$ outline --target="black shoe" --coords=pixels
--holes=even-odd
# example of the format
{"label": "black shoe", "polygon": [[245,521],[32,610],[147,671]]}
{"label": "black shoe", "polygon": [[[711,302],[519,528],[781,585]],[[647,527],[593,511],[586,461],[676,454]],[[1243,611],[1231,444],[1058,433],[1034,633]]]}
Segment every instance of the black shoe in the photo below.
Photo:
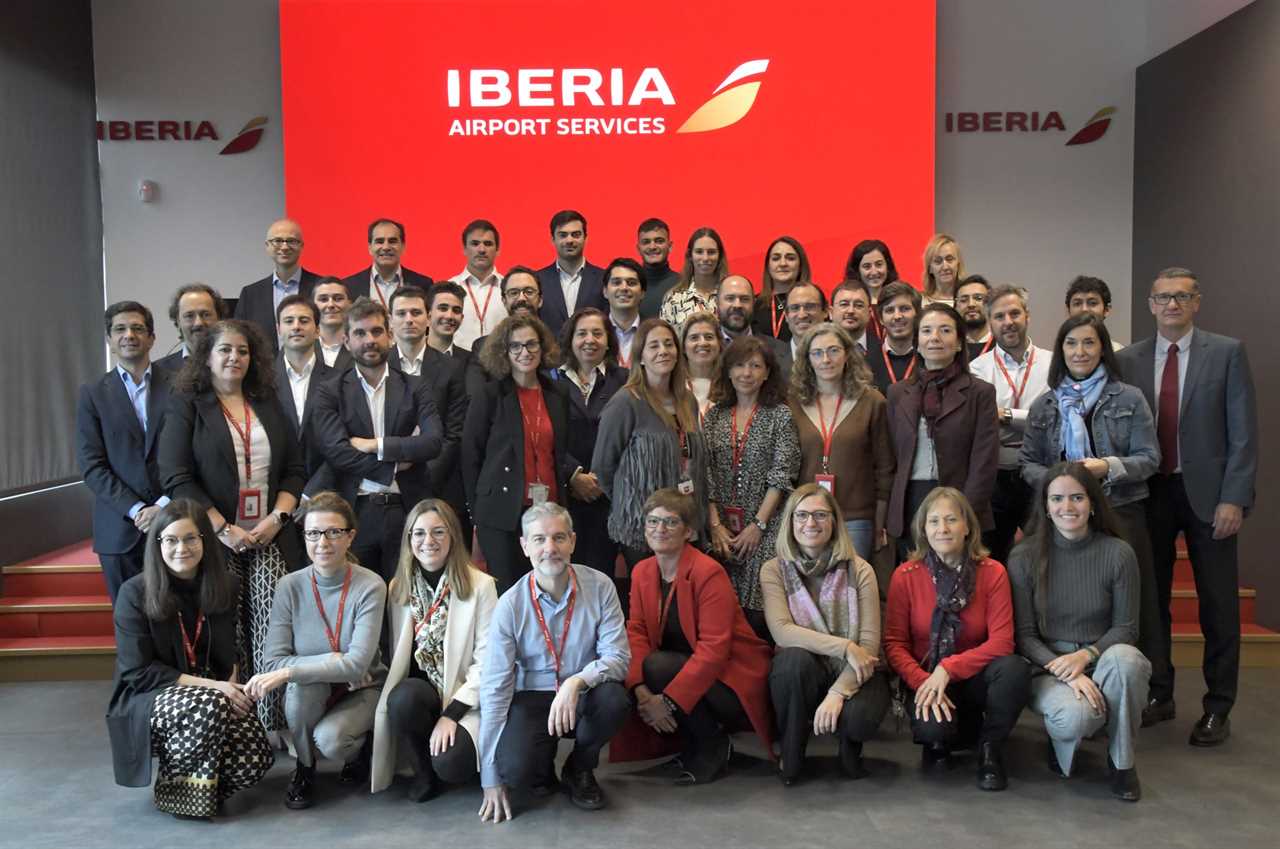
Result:
{"label": "black shoe", "polygon": [[419,803],[427,801],[434,798],[441,793],[441,785],[439,780],[433,773],[423,774],[419,773],[415,777],[409,787],[407,796],[411,801]]}
{"label": "black shoe", "polygon": [[372,750],[372,733],[369,733],[355,759],[344,764],[339,775],[339,781],[343,784],[353,784],[368,783],[370,774]]}
{"label": "black shoe", "polygon": [[1108,757],[1108,766],[1111,776],[1111,792],[1115,797],[1124,801],[1135,802],[1141,800],[1141,785],[1135,768],[1121,770],[1116,768],[1110,757]]}
{"label": "black shoe", "polygon": [[951,756],[950,747],[943,743],[932,743],[922,745],[921,762],[922,768],[926,771],[937,768],[949,768],[951,764]]}
{"label": "black shoe", "polygon": [[295,810],[307,809],[314,805],[314,789],[315,767],[298,764],[288,786],[284,803],[286,807]]}
{"label": "black shoe", "polygon": [[1171,698],[1166,700],[1151,699],[1142,712],[1141,727],[1151,727],[1161,722],[1173,720],[1176,716],[1175,701]]}
{"label": "black shoe", "polygon": [[986,791],[1002,791],[1006,789],[1008,784],[1000,744],[991,742],[985,742],[980,745],[979,762],[977,777],[977,783],[979,788]]}
{"label": "black shoe", "polygon": [[583,770],[575,768],[567,761],[561,773],[561,789],[570,796],[570,801],[576,806],[585,810],[596,810],[606,807],[607,801],[602,789],[596,780],[592,770]]}
{"label": "black shoe", "polygon": [[1062,768],[1058,759],[1055,748],[1050,740],[1047,747],[1047,761],[1048,767],[1051,772],[1059,777],[1064,779],[1068,777]]}
{"label": "black shoe", "polygon": [[865,778],[869,774],[863,763],[862,755],[863,745],[862,741],[848,740],[841,736],[839,748],[839,758],[842,771],[846,777],[855,780]]}
{"label": "black shoe", "polygon": [[728,734],[721,732],[694,756],[682,756],[681,760],[684,767],[674,781],[675,785],[682,786],[710,783],[727,771],[730,758],[733,752],[732,743]]}
{"label": "black shoe", "polygon": [[1230,737],[1230,723],[1227,713],[1205,713],[1192,730],[1189,741],[1190,745],[1201,747],[1209,747],[1223,744]]}

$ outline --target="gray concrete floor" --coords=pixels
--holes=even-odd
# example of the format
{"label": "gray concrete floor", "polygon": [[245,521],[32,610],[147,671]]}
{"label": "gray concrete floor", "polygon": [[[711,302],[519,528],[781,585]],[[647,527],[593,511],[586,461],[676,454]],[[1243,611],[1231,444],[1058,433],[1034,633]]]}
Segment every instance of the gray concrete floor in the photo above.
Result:
{"label": "gray concrete floor", "polygon": [[1125,804],[1109,797],[1105,774],[1105,739],[1085,744],[1074,778],[1063,782],[1044,768],[1044,734],[1035,717],[1025,713],[1007,752],[1012,787],[1002,794],[983,793],[974,787],[971,755],[946,775],[925,777],[919,773],[917,750],[889,718],[866,750],[872,777],[855,783],[841,779],[831,745],[819,741],[817,762],[806,782],[784,789],[762,762],[737,754],[730,775],[710,786],[687,788],[672,787],[657,768],[607,765],[599,772],[612,805],[598,814],[578,811],[562,795],[546,799],[499,827],[478,822],[479,784],[455,788],[422,806],[406,802],[400,784],[375,797],[336,784],[336,764],[322,765],[321,804],[307,812],[290,812],[280,803],[293,761],[283,755],[263,783],[229,801],[226,816],[215,823],[178,821],[153,809],[149,790],[121,788],[113,783],[109,749],[102,717],[110,690],[109,682],[0,684],[0,846],[59,847],[334,847],[456,846],[461,847],[701,847],[705,846],[872,847],[1127,847],[1278,846],[1280,740],[1274,710],[1280,699],[1280,678],[1271,670],[1244,670],[1231,741],[1217,749],[1191,749],[1185,739],[1199,712],[1199,674],[1187,669],[1179,678],[1179,719],[1145,731],[1139,743],[1139,769],[1145,796],[1139,804]]}

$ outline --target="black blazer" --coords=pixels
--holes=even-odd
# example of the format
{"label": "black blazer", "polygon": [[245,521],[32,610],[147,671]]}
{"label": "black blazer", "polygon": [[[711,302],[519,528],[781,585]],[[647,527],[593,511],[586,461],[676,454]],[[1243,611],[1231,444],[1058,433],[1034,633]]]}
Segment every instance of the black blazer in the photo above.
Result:
{"label": "black blazer", "polygon": [[274,369],[278,397],[291,436],[301,448],[308,481],[303,491],[310,495],[332,486],[332,482],[325,484],[326,474],[331,480],[331,472],[326,471],[324,458],[311,435],[311,426],[319,384],[336,378],[338,371],[325,365],[322,356],[317,353],[304,401],[304,407],[300,424],[282,351],[276,358]]}
{"label": "black blazer", "polygon": [[[443,493],[450,478],[456,476],[460,454],[460,442],[468,405],[468,396],[466,391],[464,362],[435,350],[428,345],[424,351],[419,379],[429,387],[438,413],[442,418],[443,440],[439,454],[427,462],[430,493],[437,495]],[[392,369],[401,370],[401,359],[398,346],[393,345],[388,361]]]}
{"label": "black blazer", "polygon": [[[514,381],[509,377],[485,384],[479,393],[471,398],[462,440],[462,474],[472,521],[476,524],[510,532],[518,529],[526,492],[523,419]],[[544,374],[539,376],[554,435],[554,465],[557,476],[557,488],[563,502],[569,479],[579,464],[570,458],[568,450],[569,418],[567,399]]]}
{"label": "black blazer", "polygon": [[600,417],[606,404],[626,383],[629,372],[614,363],[605,363],[605,375],[599,377],[588,401],[584,401],[582,392],[559,368],[549,371],[554,389],[565,397],[568,408],[570,433],[574,436],[567,450],[568,459],[575,469],[579,466],[589,472],[598,431]]}
{"label": "black blazer", "polygon": [[[228,522],[236,519],[239,496],[239,478],[231,432],[216,395],[211,389],[197,394],[173,393],[160,437],[159,466],[165,491],[173,498],[190,498],[207,507],[214,506]],[[299,497],[306,482],[306,469],[300,444],[293,435],[277,395],[261,400],[249,400],[250,406],[267,434],[271,450],[267,497],[263,512],[273,509],[278,493],[287,492]],[[279,533],[274,539],[292,572],[306,564],[295,534]]]}
{"label": "black blazer", "polygon": [[[354,359],[349,350],[344,344],[339,350],[333,365],[328,367],[335,373],[340,373],[345,371],[354,365]],[[324,351],[321,344],[318,340],[315,345],[315,350],[322,363],[324,360]]]}
{"label": "black blazer", "polygon": [[[370,279],[373,272],[373,265],[362,269],[343,279],[343,283],[347,288],[349,296],[352,301],[360,297],[370,297]],[[401,285],[412,285],[427,290],[432,286],[433,281],[430,277],[401,266]]]}
{"label": "black blazer", "polygon": [[609,306],[604,296],[603,285],[603,269],[586,261],[583,267],[576,305],[566,305],[557,266],[555,262],[537,271],[536,276],[539,283],[543,303],[538,315],[551,331],[554,337],[558,337],[562,327],[570,315],[578,309],[586,307],[596,307],[608,314]]}
{"label": "black blazer", "polygon": [[[112,751],[115,780],[119,785],[135,787],[148,786],[151,781],[151,754],[150,721],[156,694],[177,682],[180,674],[193,672],[188,665],[176,616],[158,622],[146,617],[144,576],[138,575],[128,580],[121,586],[113,612],[116,649],[116,659],[113,690],[106,717]],[[237,662],[236,631],[237,614],[234,608],[221,613],[209,614],[195,647],[197,658],[203,659],[207,652],[212,673],[220,680],[228,679]]]}
{"label": "black blazer", "polygon": [[77,412],[77,455],[85,483],[95,496],[93,515],[93,551],[103,554],[121,554],[131,550],[143,536],[126,514],[139,500],[149,506],[164,494],[157,459],[157,437],[162,427],[169,398],[171,372],[152,364],[147,403],[147,430],[144,434],[118,371],[114,368],[97,380],[81,386]]}
{"label": "black blazer", "polygon": [[[443,438],[443,426],[429,385],[396,369],[388,369],[385,388],[383,460],[378,460],[377,455],[359,452],[350,445],[350,437],[374,438],[374,429],[368,403],[356,369],[352,368],[320,386],[312,426],[312,437],[334,473],[336,491],[354,506],[361,479],[368,479],[386,485],[396,481],[407,509],[432,494],[425,463],[440,454]],[[397,472],[396,465],[401,462],[411,463],[410,468]]]}
{"label": "black blazer", "polygon": [[184,357],[182,348],[180,346],[178,349],[157,360],[154,360],[152,364],[155,368],[166,370],[171,374],[176,374],[185,365],[186,357]]}
{"label": "black blazer", "polygon": [[[279,348],[276,329],[276,318],[273,293],[272,275],[242,287],[233,315],[235,319],[245,320],[256,324],[263,333],[266,340],[272,347],[273,352],[278,352]],[[299,294],[310,301],[315,284],[322,276],[303,268],[301,272],[299,284]]]}

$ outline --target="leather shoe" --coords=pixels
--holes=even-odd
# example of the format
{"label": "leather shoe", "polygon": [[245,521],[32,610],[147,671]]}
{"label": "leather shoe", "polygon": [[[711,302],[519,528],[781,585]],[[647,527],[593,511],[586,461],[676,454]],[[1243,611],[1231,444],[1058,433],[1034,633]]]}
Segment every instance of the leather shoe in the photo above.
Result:
{"label": "leather shoe", "polygon": [[1135,767],[1122,770],[1116,768],[1110,757],[1108,757],[1108,766],[1111,773],[1111,792],[1115,797],[1124,801],[1135,802],[1141,800],[1141,787]]}
{"label": "leather shoe", "polygon": [[1207,747],[1221,745],[1230,737],[1230,723],[1227,713],[1205,713],[1192,730],[1189,741],[1191,746]]}
{"label": "leather shoe", "polygon": [[1007,776],[1003,762],[1000,744],[992,742],[983,742],[980,747],[979,762],[977,776],[977,784],[980,789],[988,791],[1004,791],[1007,787]]}
{"label": "leather shoe", "polygon": [[847,740],[842,735],[839,747],[839,758],[842,771],[846,777],[855,780],[867,777],[869,773],[865,767],[862,760],[863,743],[859,741]]}
{"label": "leather shoe", "polygon": [[339,777],[340,784],[358,784],[368,782],[371,768],[372,745],[371,747],[372,733],[366,736],[365,741],[356,757],[343,765]]}
{"label": "leather shoe", "polygon": [[315,767],[298,764],[295,770],[286,791],[286,795],[284,803],[287,808],[298,810],[310,808],[314,803],[314,787]]}
{"label": "leather shoe", "polygon": [[424,775],[420,773],[415,776],[409,787],[407,795],[410,800],[419,803],[427,801],[434,798],[440,794],[441,788],[439,779],[433,774]]}
{"label": "leather shoe", "polygon": [[921,759],[921,766],[926,771],[937,768],[949,768],[951,764],[951,758],[950,747],[944,743],[927,743],[922,746]]}
{"label": "leather shoe", "polygon": [[727,772],[729,761],[733,752],[732,742],[728,734],[723,731],[705,744],[704,748],[694,756],[682,757],[683,769],[673,782],[678,786],[686,786],[709,783]]}
{"label": "leather shoe", "polygon": [[1161,722],[1173,720],[1176,716],[1176,707],[1173,699],[1162,700],[1151,699],[1142,712],[1141,727],[1151,727]]}
{"label": "leather shoe", "polygon": [[561,789],[568,794],[572,803],[579,808],[586,810],[596,810],[606,807],[607,801],[602,789],[596,780],[592,770],[577,769],[567,762],[562,769],[561,780]]}

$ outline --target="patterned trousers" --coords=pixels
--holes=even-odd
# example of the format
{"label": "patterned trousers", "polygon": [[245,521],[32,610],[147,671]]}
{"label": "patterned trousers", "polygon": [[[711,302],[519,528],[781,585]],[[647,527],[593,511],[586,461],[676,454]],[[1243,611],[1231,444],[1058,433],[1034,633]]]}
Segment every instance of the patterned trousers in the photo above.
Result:
{"label": "patterned trousers", "polygon": [[[239,680],[242,684],[262,669],[264,651],[276,587],[288,571],[286,563],[278,547],[272,543],[263,549],[239,553],[227,552],[227,561],[240,580],[239,616],[237,623],[237,636],[240,660]],[[283,688],[270,693],[257,703],[258,716],[264,728],[270,732],[287,728],[283,707]]]}
{"label": "patterned trousers", "polygon": [[159,759],[154,787],[155,805],[166,813],[203,817],[215,816],[218,804],[240,790],[258,782],[274,763],[274,756],[257,716],[235,717],[230,700],[215,690],[203,687],[173,686],[162,691],[155,698],[150,724],[153,754]]}

